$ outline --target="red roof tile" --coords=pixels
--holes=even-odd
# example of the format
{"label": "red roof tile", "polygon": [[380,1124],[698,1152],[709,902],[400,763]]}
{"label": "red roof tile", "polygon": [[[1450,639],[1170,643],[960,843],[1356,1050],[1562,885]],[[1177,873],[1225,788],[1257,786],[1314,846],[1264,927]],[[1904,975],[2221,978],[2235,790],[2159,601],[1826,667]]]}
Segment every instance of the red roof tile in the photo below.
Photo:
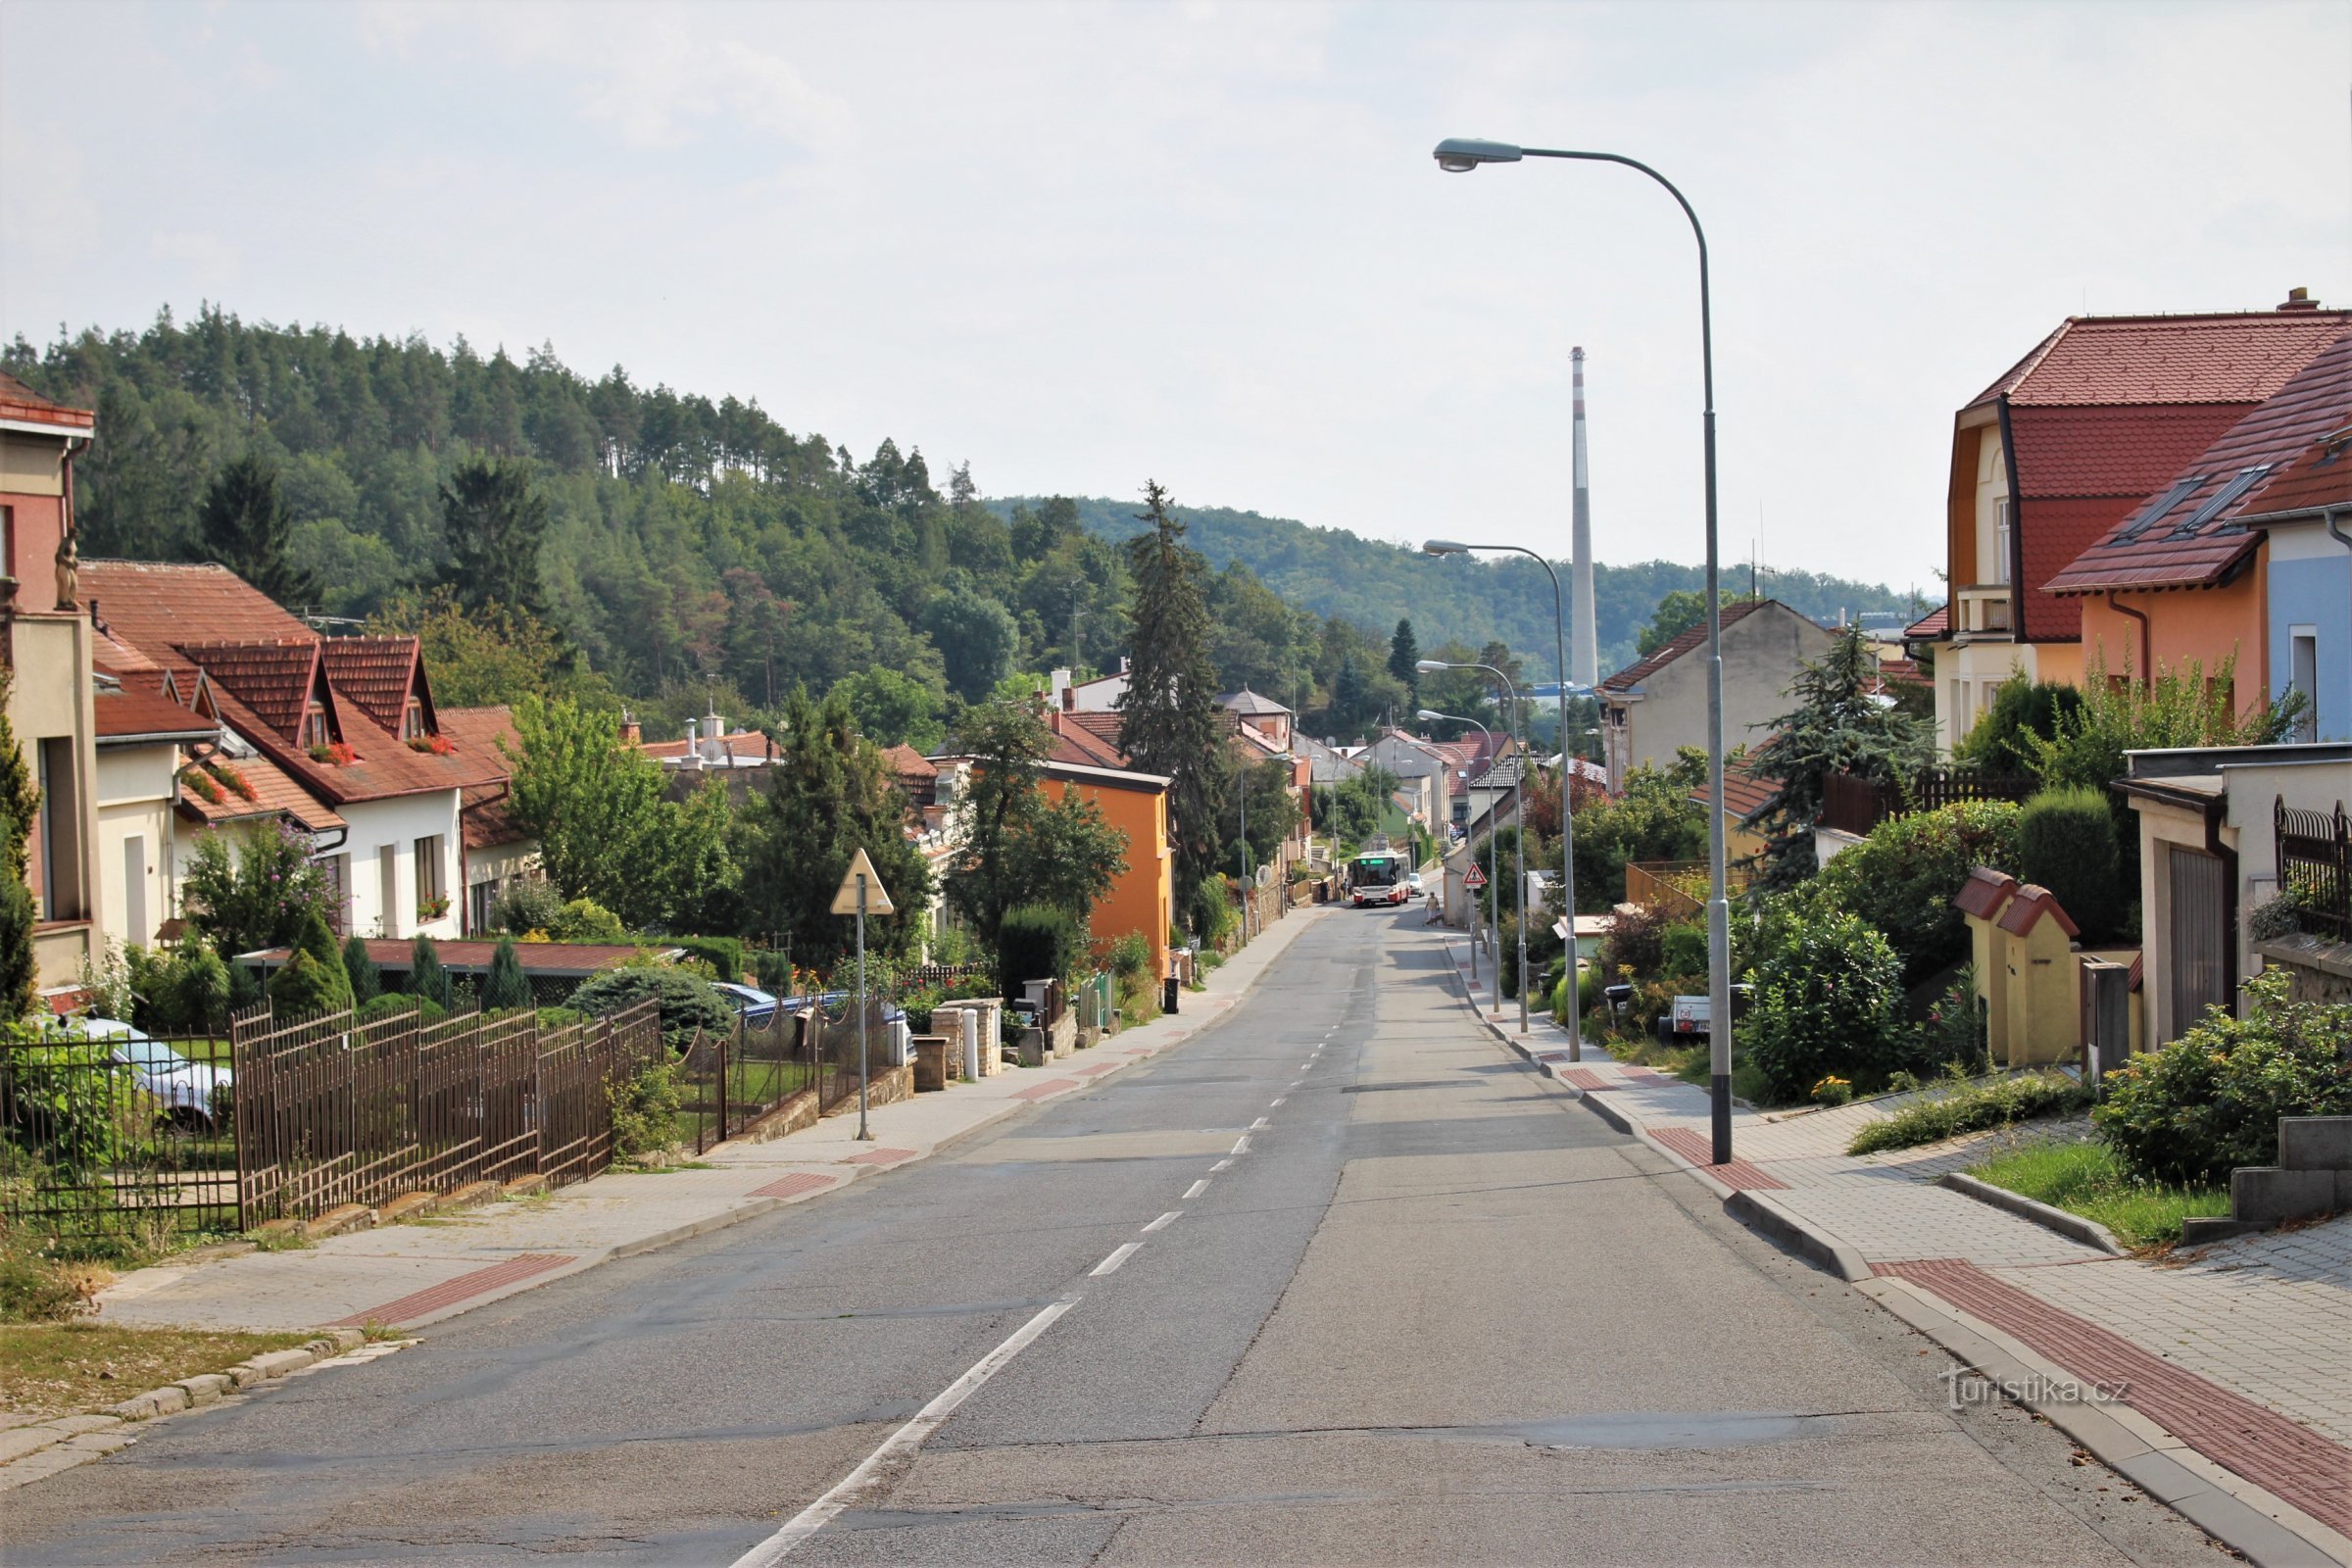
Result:
{"label": "red roof tile", "polygon": [[938,768],[912,747],[902,743],[885,749],[883,754],[899,777],[912,779],[937,778]]}
{"label": "red roof tile", "polygon": [[57,426],[63,434],[86,433],[94,428],[94,412],[62,405],[41,396],[16,377],[0,371],[0,418]]}
{"label": "red roof tile", "polygon": [[2249,403],[2100,408],[2013,408],[2011,420],[2020,491],[2029,500],[2078,497],[2115,497],[2135,504],[2178,472],[2181,465],[2226,431],[2254,405]]}
{"label": "red roof tile", "polygon": [[1122,717],[1117,713],[1074,711],[1048,712],[1047,718],[1057,742],[1050,760],[1062,763],[1115,769],[1128,767],[1128,759],[1117,743]]}
{"label": "red roof tile", "polygon": [[2251,468],[2285,469],[2352,420],[2352,334],[2339,337],[2273,396],[2236,422],[2191,462],[2150,488],[2153,494],[2047,582],[2052,594],[2085,594],[2108,589],[2212,585],[2226,580],[2251,559],[2261,540],[2236,519],[2270,510],[2268,474],[2217,511],[2212,505]]}
{"label": "red roof tile", "polygon": [[347,826],[346,820],[266,758],[255,757],[222,761],[253,791],[250,800],[230,787],[217,785],[219,801],[206,801],[183,777],[176,806],[182,816],[209,825],[260,816],[282,814],[308,832],[326,832]]}
{"label": "red roof tile", "polygon": [[2017,936],[2029,935],[2040,918],[2046,915],[2056,920],[2070,939],[2080,935],[2076,922],[2069,916],[2049,890],[2036,884],[2026,884],[2016,891],[1997,921],[1999,929]]}
{"label": "red roof tile", "polygon": [[[176,644],[174,650],[193,666],[203,669],[220,689],[232,695],[270,726],[291,740],[298,737],[309,703],[318,691],[318,651],[316,641],[237,643],[201,641]],[[331,700],[325,700],[330,732],[337,727]]]}
{"label": "red roof tile", "polygon": [[1928,640],[1944,636],[1949,630],[1949,605],[1936,610],[1906,627],[1903,635],[1906,640]]}
{"label": "red roof tile", "polygon": [[2073,317],[1975,400],[1972,407],[2006,393],[2012,406],[2111,406],[2144,404],[2257,403],[2273,395],[2313,357],[2352,324],[2352,312],[2302,310],[2171,316]]}
{"label": "red roof tile", "polygon": [[[1725,767],[1725,806],[1727,814],[1742,823],[1749,821],[1776,802],[1783,788],[1779,781],[1761,778],[1752,772],[1753,752],[1727,758]],[[1703,786],[1690,792],[1689,798],[1703,807],[1708,803],[1709,791]]]}
{"label": "red roof tile", "polygon": [[2017,879],[1982,865],[1972,867],[1961,889],[1951,904],[1966,914],[1987,919],[2005,905],[2018,888]]}
{"label": "red roof tile", "polygon": [[128,645],[157,662],[185,669],[186,662],[171,651],[181,640],[235,642],[316,641],[316,631],[220,565],[92,560],[81,563],[79,577],[83,599],[96,601],[116,642]]}
{"label": "red roof tile", "polygon": [[359,706],[380,726],[397,735],[401,730],[408,698],[414,693],[427,698],[429,721],[429,698],[416,680],[420,645],[418,637],[362,637],[327,638],[320,644],[328,680],[338,695]]}
{"label": "red roof tile", "polygon": [[[1703,621],[1674,638],[1647,657],[1605,678],[1600,684],[1602,689],[1622,691],[1638,687],[1668,664],[1706,642],[1707,629]],[[1779,601],[1767,599],[1731,602],[1721,608],[1720,621],[1727,628],[1764,606]]]}
{"label": "red roof tile", "polygon": [[519,752],[519,741],[509,705],[442,710],[436,715],[438,734],[456,747],[455,758],[466,777],[481,782],[503,782],[512,774],[508,752]]}
{"label": "red roof tile", "polygon": [[99,745],[148,737],[188,737],[200,739],[215,734],[220,727],[162,696],[130,691],[100,694],[94,699],[95,734]]}

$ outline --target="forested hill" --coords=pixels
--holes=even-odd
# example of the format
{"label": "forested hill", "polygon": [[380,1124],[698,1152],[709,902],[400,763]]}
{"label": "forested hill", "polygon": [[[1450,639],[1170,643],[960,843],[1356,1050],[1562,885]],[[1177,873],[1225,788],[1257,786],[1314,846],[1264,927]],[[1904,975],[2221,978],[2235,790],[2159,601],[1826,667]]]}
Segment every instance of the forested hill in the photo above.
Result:
{"label": "forested hill", "polygon": [[[1391,627],[1398,615],[1409,615],[1424,646],[1454,640],[1475,647],[1499,638],[1529,660],[1531,668],[1548,677],[1555,637],[1550,580],[1531,561],[1507,556],[1478,563],[1428,557],[1417,550],[1251,512],[1185,504],[1180,493],[1178,512],[1189,525],[1189,542],[1216,566],[1238,562],[1285,600],[1324,616],[1336,615],[1371,627]],[[1594,595],[1600,668],[1604,674],[1634,661],[1637,638],[1667,592],[1701,590],[1704,567],[1655,561],[1624,565],[1594,564]],[[1808,571],[1766,568],[1760,575],[1760,591],[1821,620],[1874,610],[1917,614],[1931,607],[1886,587]],[[1120,540],[1135,531],[1133,503],[1102,497],[1076,500],[1080,522],[1095,537]],[[1725,563],[1726,590],[1744,595],[1749,583],[1748,564]],[[1036,497],[990,500],[1002,512],[1038,505]],[[1569,583],[1565,559],[1555,563],[1564,591]]]}

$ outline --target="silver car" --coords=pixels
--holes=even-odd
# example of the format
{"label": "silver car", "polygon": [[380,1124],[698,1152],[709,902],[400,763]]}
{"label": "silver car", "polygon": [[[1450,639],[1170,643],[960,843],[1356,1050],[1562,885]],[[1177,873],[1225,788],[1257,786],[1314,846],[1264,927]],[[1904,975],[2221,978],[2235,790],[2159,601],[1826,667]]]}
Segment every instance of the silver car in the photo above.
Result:
{"label": "silver car", "polygon": [[95,1017],[82,1020],[81,1033],[91,1040],[109,1042],[109,1058],[131,1071],[140,1088],[159,1104],[158,1121],[188,1132],[207,1133],[215,1131],[217,1121],[229,1115],[231,1073],[226,1067],[185,1059],[165,1043],[156,1040],[124,1021]]}

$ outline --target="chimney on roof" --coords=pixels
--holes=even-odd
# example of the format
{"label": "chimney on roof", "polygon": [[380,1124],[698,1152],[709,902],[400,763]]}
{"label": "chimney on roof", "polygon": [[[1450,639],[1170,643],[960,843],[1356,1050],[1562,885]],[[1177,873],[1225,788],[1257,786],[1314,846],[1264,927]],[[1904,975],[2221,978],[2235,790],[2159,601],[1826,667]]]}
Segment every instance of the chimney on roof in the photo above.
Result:
{"label": "chimney on roof", "polygon": [[705,759],[713,765],[723,764],[727,760],[727,751],[724,740],[725,722],[712,709],[705,716],[702,749]]}
{"label": "chimney on roof", "polygon": [[2283,312],[2318,311],[2321,302],[2311,298],[2307,287],[2297,286],[2289,289],[2287,297],[2277,309]]}
{"label": "chimney on roof", "polygon": [[690,718],[685,721],[685,750],[679,765],[689,769],[699,769],[705,764],[700,744],[700,720]]}
{"label": "chimney on roof", "polygon": [[642,726],[631,710],[624,708],[621,717],[620,737],[623,744],[632,747],[642,746]]}

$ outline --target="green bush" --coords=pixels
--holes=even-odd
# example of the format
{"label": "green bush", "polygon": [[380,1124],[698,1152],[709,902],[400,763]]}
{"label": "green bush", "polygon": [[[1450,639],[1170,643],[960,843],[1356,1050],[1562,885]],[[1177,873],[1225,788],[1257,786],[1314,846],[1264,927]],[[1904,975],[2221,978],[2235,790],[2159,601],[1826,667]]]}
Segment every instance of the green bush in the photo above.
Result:
{"label": "green bush", "polygon": [[343,945],[341,956],[350,983],[354,1004],[363,1006],[382,993],[381,974],[368,954],[365,939],[353,934]]}
{"label": "green bush", "polygon": [[324,917],[316,906],[304,911],[298,927],[293,951],[310,958],[315,969],[315,981],[327,999],[327,1005],[319,1010],[336,1011],[349,1009],[353,1004],[353,986],[345,964],[343,953]]}
{"label": "green bush", "polygon": [[2352,1060],[2344,1053],[2352,1034],[2352,1003],[2326,1004],[2288,1001],[2286,973],[2276,968],[2245,983],[2250,1015],[2239,1020],[2214,1007],[2180,1039],[2160,1050],[2136,1055],[2105,1077],[2106,1101],[2092,1113],[2095,1124],[2136,1179],[2183,1186],[2226,1185],[2235,1167],[2275,1164],[2279,1117],[2352,1114]]}
{"label": "green bush", "polygon": [[[36,982],[36,969],[32,932],[36,922],[34,902],[24,882],[12,875],[0,875],[0,1018],[12,1019],[27,1015],[33,1010]],[[0,829],[8,824],[1,818]]]}
{"label": "green bush", "polygon": [[436,1003],[399,992],[384,992],[360,1004],[357,1010],[358,1021],[363,1025],[370,1025],[390,1017],[413,1011],[418,1013],[419,1024],[430,1024],[444,1020],[448,1013]]}
{"label": "green bush", "polygon": [[570,1006],[542,1006],[536,1009],[536,1026],[543,1031],[557,1030],[589,1021],[589,1015]]}
{"label": "green bush", "polygon": [[650,999],[658,1003],[664,1041],[674,1053],[686,1050],[698,1029],[717,1035],[732,1030],[736,1012],[709,981],[675,968],[650,964],[633,964],[598,973],[573,994],[568,1004],[575,1010],[595,1016],[610,1014]]}
{"label": "green bush", "polygon": [[1738,1038],[1774,1096],[1783,1101],[1800,1100],[1824,1077],[1834,1075],[1873,1085],[1900,1065],[1906,1041],[1896,1019],[1902,997],[1900,960],[1881,933],[1848,912],[1809,910],[1790,919],[1748,978],[1754,989],[1750,1012],[1738,1026]]}
{"label": "green bush", "polygon": [[1953,748],[1954,762],[1998,774],[2025,774],[2034,753],[2028,735],[2056,739],[2064,721],[2078,715],[2083,706],[2082,693],[2074,686],[2055,682],[2034,682],[2020,669],[2001,684],[1972,729]]}
{"label": "green bush", "polygon": [[1920,1026],[1916,1060],[1921,1067],[1934,1072],[1953,1066],[1970,1075],[1982,1071],[1988,1062],[1984,1005],[1977,994],[1977,975],[1974,963],[1963,965],[1954,983]]}
{"label": "green bush", "polygon": [[1212,947],[1224,938],[1234,922],[1233,903],[1223,875],[1210,875],[1197,888],[1192,903],[1191,923],[1196,941],[1202,947]]}
{"label": "green bush", "polygon": [[1111,944],[1108,955],[1109,967],[1122,982],[1144,974],[1151,964],[1152,949],[1142,933],[1130,932],[1119,937]]}
{"label": "green bush", "polygon": [[1007,909],[998,933],[998,982],[1004,997],[1018,998],[1026,981],[1068,977],[1077,969],[1084,947],[1082,929],[1064,911],[1047,905],[1026,905]]}
{"label": "green bush", "polygon": [[1600,964],[1610,983],[1626,980],[1639,981],[1653,978],[1664,972],[1664,934],[1669,922],[1651,906],[1635,906],[1620,909],[1602,946]]}
{"label": "green bush", "polygon": [[1847,1153],[1856,1155],[1922,1145],[2034,1118],[2077,1114],[2090,1103],[2091,1095],[2079,1082],[2058,1072],[2025,1074],[1984,1082],[1959,1082],[1947,1092],[1909,1104],[1887,1118],[1860,1129],[1849,1143]]}
{"label": "green bush", "polygon": [[665,1059],[646,1063],[627,1079],[609,1082],[606,1089],[612,1108],[614,1156],[635,1161],[664,1153],[675,1142],[675,1119],[682,1100],[674,1062]]}
{"label": "green bush", "polygon": [[501,1012],[533,1007],[534,1000],[530,985],[522,970],[513,934],[502,934],[495,949],[492,962],[481,991],[481,1004],[484,1011]]}
{"label": "green bush", "polygon": [[2078,785],[2044,789],[2023,806],[2018,822],[2018,873],[2022,880],[2048,888],[2087,941],[2104,941],[2121,928],[2125,904],[2119,880],[2120,856],[2114,815],[2105,791]]}
{"label": "green bush", "polygon": [[537,932],[554,941],[554,929],[559,922],[564,904],[561,894],[553,884],[542,878],[525,878],[513,884],[492,906],[490,920],[494,928],[522,938]]}
{"label": "green bush", "polygon": [[1665,976],[1703,975],[1708,972],[1708,938],[1704,920],[1686,920],[1666,926],[1661,933],[1660,973]]}
{"label": "green bush", "polygon": [[791,991],[794,979],[793,966],[789,954],[781,950],[761,950],[752,956],[756,984],[762,989],[781,995]]}
{"label": "green bush", "polygon": [[2007,802],[1966,802],[1929,811],[1907,813],[1882,822],[1863,842],[1837,855],[1804,891],[1818,907],[1850,912],[1883,935],[1901,958],[1903,986],[1915,986],[1965,956],[1969,944],[1964,918],[1952,904],[1973,865],[1984,864],[2014,875],[2018,866],[2019,807]]}
{"label": "green bush", "polygon": [[727,937],[684,936],[662,939],[662,945],[679,948],[690,956],[709,963],[716,980],[732,983],[739,982],[745,970],[746,959],[744,944],[740,939]]}
{"label": "green bush", "polygon": [[349,980],[337,958],[330,969],[306,952],[297,951],[270,979],[266,991],[274,1013],[290,1018],[303,1018],[346,1010],[349,1003]]}

